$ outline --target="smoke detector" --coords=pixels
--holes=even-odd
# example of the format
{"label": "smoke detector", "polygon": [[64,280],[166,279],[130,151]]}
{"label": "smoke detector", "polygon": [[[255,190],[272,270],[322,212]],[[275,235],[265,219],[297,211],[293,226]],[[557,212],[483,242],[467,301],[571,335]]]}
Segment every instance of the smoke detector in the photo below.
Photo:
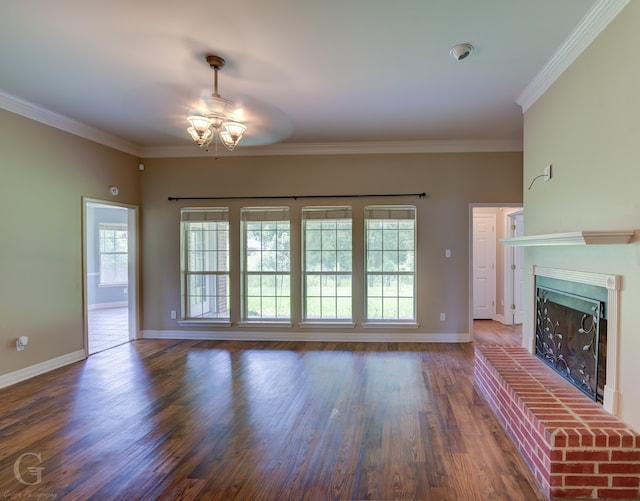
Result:
{"label": "smoke detector", "polygon": [[451,57],[459,61],[465,59],[470,55],[474,48],[470,43],[462,43],[455,46],[451,48],[450,53]]}

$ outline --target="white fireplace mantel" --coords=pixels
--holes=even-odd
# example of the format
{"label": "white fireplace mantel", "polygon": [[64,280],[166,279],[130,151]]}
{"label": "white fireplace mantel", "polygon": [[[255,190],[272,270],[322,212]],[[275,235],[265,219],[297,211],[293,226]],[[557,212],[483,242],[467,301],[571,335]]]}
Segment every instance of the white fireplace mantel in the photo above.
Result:
{"label": "white fireplace mantel", "polygon": [[634,234],[634,230],[621,230],[617,231],[581,231],[540,235],[534,235],[518,237],[503,238],[499,241],[508,247],[533,246],[584,245],[603,244],[626,244],[630,242]]}

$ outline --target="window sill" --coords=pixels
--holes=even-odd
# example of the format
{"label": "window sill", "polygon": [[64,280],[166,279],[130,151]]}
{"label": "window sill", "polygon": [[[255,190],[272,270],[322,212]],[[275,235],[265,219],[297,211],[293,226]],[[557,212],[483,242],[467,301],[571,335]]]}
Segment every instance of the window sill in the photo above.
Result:
{"label": "window sill", "polygon": [[179,320],[178,323],[179,326],[186,326],[184,327],[194,326],[209,325],[219,327],[231,327],[231,322],[228,320],[204,319],[200,320],[194,319],[188,320]]}
{"label": "window sill", "polygon": [[259,320],[257,321],[243,321],[236,323],[240,327],[250,327],[248,328],[257,327],[291,327],[294,325],[289,321],[269,321]]}
{"label": "window sill", "polygon": [[415,322],[396,322],[392,321],[380,322],[371,321],[367,322],[364,322],[360,325],[364,328],[389,328],[391,327],[395,329],[417,329],[419,326],[419,324]]}
{"label": "window sill", "polygon": [[98,284],[98,288],[120,287],[126,287],[128,286],[128,282],[108,282],[104,283],[100,283]]}
{"label": "window sill", "polygon": [[342,328],[346,327],[355,328],[355,323],[351,321],[306,321],[298,323],[301,328]]}

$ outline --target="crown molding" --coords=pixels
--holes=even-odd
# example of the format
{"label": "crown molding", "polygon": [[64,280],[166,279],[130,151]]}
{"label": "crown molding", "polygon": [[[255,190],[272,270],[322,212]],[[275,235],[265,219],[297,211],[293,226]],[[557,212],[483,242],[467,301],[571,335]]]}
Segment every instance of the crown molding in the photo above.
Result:
{"label": "crown molding", "polygon": [[280,143],[263,146],[239,146],[232,152],[227,151],[223,146],[219,148],[217,155],[213,151],[206,152],[194,145],[174,147],[145,147],[141,149],[141,158],[174,158],[203,157],[272,156],[305,155],[380,154],[431,153],[523,152],[522,140],[447,140],[429,141],[420,141],[327,143]]}
{"label": "crown molding", "polygon": [[[411,141],[320,143],[282,143],[258,146],[239,146],[231,153],[222,146],[218,151],[216,156],[267,156],[312,155],[377,154],[428,153],[522,152],[524,143],[520,140],[433,140]],[[207,152],[192,144],[185,146],[159,146],[143,147],[107,133],[4,92],[0,90],[0,108],[44,124],[141,158],[174,158],[207,157],[215,156],[214,152]]]}
{"label": "crown molding", "polygon": [[0,91],[0,108],[55,128],[118,150],[139,157],[141,150],[139,146],[123,139],[77,121],[65,116],[46,109],[7,93]]}
{"label": "crown molding", "polygon": [[[223,147],[219,148],[217,156],[267,156],[312,155],[377,154],[430,153],[523,152],[523,141],[519,140],[436,140],[326,143],[282,143],[258,146],[239,146],[231,153]],[[0,90],[0,108],[55,128],[141,158],[167,158],[210,157],[215,156],[214,152],[207,152],[192,144],[185,146],[161,146],[143,147],[107,133],[4,92]]]}
{"label": "crown molding", "polygon": [[630,0],[598,0],[560,47],[556,51],[543,67],[518,97],[516,101],[522,108],[524,113],[543,95],[560,76],[583,52],[624,8]]}

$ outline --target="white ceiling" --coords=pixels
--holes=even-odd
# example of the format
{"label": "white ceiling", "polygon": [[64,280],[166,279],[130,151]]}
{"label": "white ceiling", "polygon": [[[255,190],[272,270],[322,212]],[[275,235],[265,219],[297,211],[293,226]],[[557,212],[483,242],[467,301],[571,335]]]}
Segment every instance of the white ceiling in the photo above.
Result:
{"label": "white ceiling", "polygon": [[[186,132],[185,114],[201,93],[212,93],[213,73],[204,59],[207,53],[216,53],[228,61],[219,76],[219,94],[244,106],[248,129],[236,153],[266,144],[313,143],[482,141],[518,145],[522,140],[522,108],[516,101],[555,54],[593,14],[595,9],[613,0],[419,0],[241,0],[235,1],[191,0],[159,2],[155,0],[0,0],[0,89],[3,108],[35,107],[73,120],[125,145],[122,149],[145,153],[163,150],[197,150]],[[468,41],[476,47],[471,57],[459,62],[448,56],[451,46]]]}

